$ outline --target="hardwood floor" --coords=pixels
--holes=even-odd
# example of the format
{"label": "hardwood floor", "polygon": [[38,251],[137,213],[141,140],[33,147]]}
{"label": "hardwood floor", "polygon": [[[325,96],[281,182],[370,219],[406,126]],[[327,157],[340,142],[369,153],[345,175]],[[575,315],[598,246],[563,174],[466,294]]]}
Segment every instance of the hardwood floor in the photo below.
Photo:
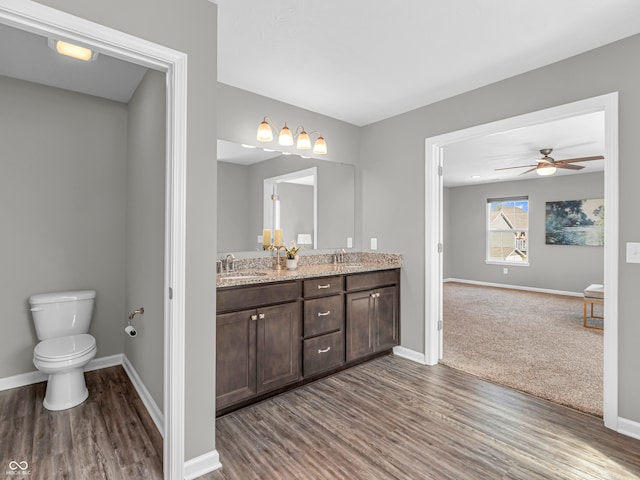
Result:
{"label": "hardwood floor", "polygon": [[[389,355],[219,418],[216,422],[216,446],[224,467],[199,478],[203,480],[294,479],[491,479],[595,479],[623,480],[640,479],[640,442],[605,429],[598,418],[487,382],[445,366],[426,367]],[[86,373],[91,398],[78,408],[52,413],[42,407],[45,383],[0,392],[0,478],[63,479],[162,479],[162,440],[121,366]],[[28,463],[31,476],[16,475],[8,468],[11,461]]]}
{"label": "hardwood floor", "polygon": [[[86,373],[86,381],[90,394],[89,399],[80,406],[67,410],[55,412],[46,410],[42,405],[46,384],[42,383],[0,392],[0,478],[23,478],[48,480],[67,479],[95,480],[102,479],[162,479],[162,439],[121,365]],[[25,475],[16,464],[27,465],[31,475]]]}
{"label": "hardwood floor", "polygon": [[204,476],[200,480],[239,479],[527,479],[640,479],[640,442],[604,428],[601,419],[531,396],[493,384],[445,366],[426,367],[389,355],[220,418],[216,421],[216,445],[223,467]]}

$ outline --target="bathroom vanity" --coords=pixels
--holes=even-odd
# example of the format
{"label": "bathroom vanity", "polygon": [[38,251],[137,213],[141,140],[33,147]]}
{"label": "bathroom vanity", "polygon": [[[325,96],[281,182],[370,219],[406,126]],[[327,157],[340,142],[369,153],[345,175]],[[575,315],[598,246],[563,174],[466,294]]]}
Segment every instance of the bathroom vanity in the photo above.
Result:
{"label": "bathroom vanity", "polygon": [[384,260],[353,265],[312,264],[300,266],[296,271],[266,269],[253,273],[219,275],[217,287],[217,329],[216,414],[221,415],[244,406],[390,352],[392,347],[399,344],[400,328],[400,276],[401,256],[380,256]]}

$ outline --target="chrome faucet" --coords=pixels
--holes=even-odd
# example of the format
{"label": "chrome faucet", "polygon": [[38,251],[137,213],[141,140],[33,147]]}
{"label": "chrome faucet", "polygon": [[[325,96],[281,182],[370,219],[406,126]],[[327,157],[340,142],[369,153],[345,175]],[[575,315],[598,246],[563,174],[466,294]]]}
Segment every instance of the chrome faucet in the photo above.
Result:
{"label": "chrome faucet", "polygon": [[343,249],[337,250],[335,254],[334,255],[334,263],[345,263],[345,259],[346,251],[343,247]]}
{"label": "chrome faucet", "polygon": [[225,261],[223,262],[223,266],[226,266],[226,272],[230,272],[235,270],[235,266],[234,262],[235,258],[233,254],[229,253],[226,257]]}

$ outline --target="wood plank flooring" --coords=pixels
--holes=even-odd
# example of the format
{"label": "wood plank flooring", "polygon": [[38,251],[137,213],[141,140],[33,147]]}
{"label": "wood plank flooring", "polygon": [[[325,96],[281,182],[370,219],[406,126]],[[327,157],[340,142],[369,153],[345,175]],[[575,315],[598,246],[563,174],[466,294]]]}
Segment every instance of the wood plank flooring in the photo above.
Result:
{"label": "wood plank flooring", "polygon": [[[216,422],[216,446],[224,467],[203,476],[200,480],[299,479],[483,479],[550,479],[625,480],[640,479],[640,442],[605,429],[598,418],[487,382],[445,366],[426,367],[389,355],[220,418]],[[0,478],[61,479],[162,479],[162,440],[121,366],[86,373],[91,398],[78,408],[52,413],[42,407],[45,383],[0,392]],[[15,475],[9,470],[9,462],[28,462],[31,476]]]}
{"label": "wood plank flooring", "polygon": [[216,423],[216,445],[223,467],[204,476],[200,480],[297,479],[577,479],[640,479],[640,442],[605,429],[601,419],[531,396],[493,384],[445,366],[426,367],[390,355],[219,418]]}
{"label": "wood plank flooring", "polygon": [[[42,405],[47,384],[41,383],[0,392],[0,478],[27,478],[35,480],[72,479],[86,480],[113,479],[162,479],[162,438],[159,433],[122,367],[118,366],[85,373],[85,378],[90,394],[89,399],[81,405],[72,409],[55,412],[46,410]],[[26,475],[11,462],[27,462],[30,475]]]}

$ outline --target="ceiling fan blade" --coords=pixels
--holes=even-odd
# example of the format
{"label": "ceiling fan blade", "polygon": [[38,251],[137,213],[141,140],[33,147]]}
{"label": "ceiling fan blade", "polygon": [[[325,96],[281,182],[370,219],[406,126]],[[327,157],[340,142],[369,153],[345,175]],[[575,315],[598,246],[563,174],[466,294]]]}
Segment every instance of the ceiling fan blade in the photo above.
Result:
{"label": "ceiling fan blade", "polygon": [[556,162],[557,163],[561,162],[564,163],[571,163],[587,161],[598,160],[602,160],[605,158],[602,156],[593,156],[589,157],[585,157],[568,159],[567,159]]}
{"label": "ceiling fan blade", "polygon": [[537,169],[537,165],[535,166],[533,167],[535,168],[532,168],[526,171],[519,174],[520,175],[524,175],[534,171]]}
{"label": "ceiling fan blade", "polygon": [[494,171],[504,170],[520,168],[533,167],[537,167],[537,165],[520,165],[522,166],[506,167],[494,169]]}
{"label": "ceiling fan blade", "polygon": [[575,170],[580,170],[586,168],[583,166],[570,164],[566,164],[563,162],[557,162],[555,166],[558,168],[568,169]]}

